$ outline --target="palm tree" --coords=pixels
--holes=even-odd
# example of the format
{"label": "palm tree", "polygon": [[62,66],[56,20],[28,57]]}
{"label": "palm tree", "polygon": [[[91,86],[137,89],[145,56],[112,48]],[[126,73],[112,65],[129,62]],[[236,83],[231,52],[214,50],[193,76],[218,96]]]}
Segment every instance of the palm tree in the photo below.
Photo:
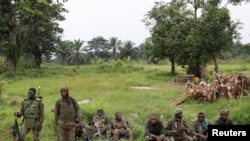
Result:
{"label": "palm tree", "polygon": [[84,42],[85,41],[83,41],[79,39],[78,40],[74,40],[73,43],[73,53],[72,51],[69,57],[68,56],[68,61],[70,65],[79,65],[85,63],[87,63],[87,55],[82,52],[83,51],[82,46]]}
{"label": "palm tree", "polygon": [[146,47],[145,43],[141,43],[138,47],[138,58],[142,60],[146,60],[147,58],[146,51]]}
{"label": "palm tree", "polygon": [[128,40],[129,41],[125,41],[122,47],[119,48],[120,53],[119,56],[119,57],[123,59],[128,57],[132,57],[130,58],[133,59],[137,60],[137,54],[139,50],[136,46],[135,48],[134,45],[135,45],[132,41]]}
{"label": "palm tree", "polygon": [[70,55],[72,51],[73,53],[73,43],[71,41],[67,40],[59,42],[58,46],[56,48],[56,55],[60,61],[61,64],[68,65],[68,58]]}
{"label": "palm tree", "polygon": [[117,59],[118,48],[122,45],[122,43],[120,39],[119,41],[117,37],[112,37],[109,39],[109,43],[111,50],[112,48],[112,59],[115,60]]}

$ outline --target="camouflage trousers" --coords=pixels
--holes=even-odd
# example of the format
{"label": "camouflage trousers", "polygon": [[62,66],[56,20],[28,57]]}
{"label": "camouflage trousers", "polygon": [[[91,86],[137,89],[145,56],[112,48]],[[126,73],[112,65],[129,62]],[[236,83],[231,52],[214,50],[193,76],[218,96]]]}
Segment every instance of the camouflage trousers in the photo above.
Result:
{"label": "camouflage trousers", "polygon": [[19,141],[24,141],[26,134],[28,134],[32,129],[34,141],[39,141],[39,133],[40,131],[37,127],[37,126],[39,123],[39,121],[35,121],[35,127],[31,129],[32,128],[27,128],[26,125],[26,123],[24,122],[21,129],[20,133],[20,137]]}
{"label": "camouflage trousers", "polygon": [[133,136],[132,132],[130,128],[126,128],[128,129],[113,129],[112,132],[112,137],[113,135],[112,139],[113,141],[117,141],[121,138],[126,137],[124,138],[128,138],[129,141],[133,141]]}
{"label": "camouflage trousers", "polygon": [[58,141],[74,141],[75,139],[75,125],[76,123],[71,121],[67,121],[59,120],[57,125]]}
{"label": "camouflage trousers", "polygon": [[103,135],[104,134],[111,135],[111,129],[109,125],[105,125],[105,126],[99,128],[99,129],[95,126],[91,126],[90,125],[89,130],[91,134],[95,134],[99,132]]}
{"label": "camouflage trousers", "polygon": [[[156,139],[148,136],[145,136],[145,141],[158,141]],[[160,140],[163,141],[168,141],[168,138],[166,137],[164,137]]]}
{"label": "camouflage trousers", "polygon": [[177,136],[171,136],[169,137],[169,141],[197,141],[197,138],[196,137],[192,137],[188,135],[184,134],[185,135]]}

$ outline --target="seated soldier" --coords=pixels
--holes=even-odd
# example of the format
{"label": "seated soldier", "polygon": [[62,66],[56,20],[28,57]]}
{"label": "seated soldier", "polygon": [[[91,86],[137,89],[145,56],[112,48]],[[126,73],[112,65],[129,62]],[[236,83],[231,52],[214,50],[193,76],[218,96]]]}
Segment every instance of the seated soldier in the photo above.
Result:
{"label": "seated soldier", "polygon": [[90,135],[84,124],[85,123],[82,123],[77,120],[76,123],[75,128],[76,126],[75,131],[75,141],[91,141]]}
{"label": "seated soldier", "polygon": [[207,141],[208,139],[208,125],[210,124],[208,120],[205,118],[205,114],[203,112],[199,112],[198,115],[199,116],[196,118],[199,118],[195,120],[192,125],[193,135],[197,137],[197,141]]}
{"label": "seated soldier", "polygon": [[133,141],[133,135],[131,130],[128,125],[128,122],[122,119],[121,113],[117,112],[115,115],[115,119],[112,120],[111,125],[112,135],[112,139],[113,141],[117,141],[122,138],[128,138],[129,141]]}
{"label": "seated soldier", "polygon": [[169,120],[166,127],[165,128],[167,137],[168,135],[169,137],[169,141],[195,141],[196,139],[196,137],[192,137],[192,133],[188,126],[187,127],[186,121],[182,119],[182,110],[180,109],[176,109],[174,113],[175,113],[175,115],[173,119]]}
{"label": "seated soldier", "polygon": [[220,112],[220,117],[216,120],[214,124],[217,125],[233,125],[233,124],[232,120],[228,117],[229,115],[229,110],[225,109],[222,109]]}
{"label": "seated soldier", "polygon": [[93,133],[94,133],[94,135],[99,137],[100,139],[104,133],[105,135],[106,133],[107,137],[108,140],[111,135],[110,127],[111,126],[107,125],[107,119],[105,115],[104,114],[103,109],[99,109],[98,111],[97,109],[97,113],[93,118],[90,128],[90,132]]}
{"label": "seated soldier", "polygon": [[145,126],[145,134],[144,132],[145,141],[167,141],[167,138],[165,136],[165,130],[163,125],[161,121],[158,120],[158,118],[157,114],[152,114],[151,113],[150,118],[147,122]]}

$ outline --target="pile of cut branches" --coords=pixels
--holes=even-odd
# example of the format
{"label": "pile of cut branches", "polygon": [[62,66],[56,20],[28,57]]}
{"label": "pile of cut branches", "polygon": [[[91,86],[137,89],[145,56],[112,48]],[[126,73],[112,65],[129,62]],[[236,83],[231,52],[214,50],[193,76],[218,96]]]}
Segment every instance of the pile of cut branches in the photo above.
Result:
{"label": "pile of cut branches", "polygon": [[246,74],[241,73],[237,73],[230,75],[223,75],[216,73],[213,80],[210,84],[205,83],[207,82],[202,81],[198,84],[196,84],[190,81],[186,83],[185,89],[183,94],[187,96],[188,100],[189,98],[198,100],[202,102],[212,102],[221,98],[232,99],[236,99],[240,96],[244,96],[248,95],[248,93],[250,86],[250,80]]}

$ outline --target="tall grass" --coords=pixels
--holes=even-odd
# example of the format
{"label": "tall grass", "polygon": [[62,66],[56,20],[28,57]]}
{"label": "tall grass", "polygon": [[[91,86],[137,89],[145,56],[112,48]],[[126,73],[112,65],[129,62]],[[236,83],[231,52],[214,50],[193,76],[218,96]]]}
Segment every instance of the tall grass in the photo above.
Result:
{"label": "tall grass", "polygon": [[[109,122],[113,119],[116,112],[121,112],[124,119],[128,120],[132,129],[136,141],[143,141],[144,124],[151,113],[158,113],[165,126],[169,119],[173,118],[173,112],[175,108],[173,101],[181,97],[184,89],[184,85],[175,85],[170,81],[176,76],[171,76],[168,66],[131,64],[122,64],[118,69],[112,64],[105,64],[110,67],[103,67],[103,64],[90,66],[70,67],[56,65],[43,65],[41,70],[25,69],[20,69],[15,73],[5,73],[1,74],[1,79],[7,82],[3,87],[3,95],[0,102],[0,122],[1,120],[0,137],[1,140],[10,140],[12,137],[10,128],[14,121],[13,113],[20,109],[20,102],[27,97],[28,88],[33,87],[37,88],[41,86],[41,93],[45,107],[45,121],[41,135],[41,141],[54,141],[57,139],[53,129],[53,113],[49,111],[54,107],[55,101],[60,98],[59,89],[64,86],[68,86],[70,95],[77,99],[78,101],[89,100],[89,103],[84,104],[80,104],[81,111],[86,125],[90,122],[97,109],[103,108]],[[196,117],[198,112],[202,111],[206,113],[208,119],[213,122],[218,116],[220,108],[228,108],[230,111],[230,118],[237,124],[250,124],[250,115],[248,111],[250,106],[248,96],[235,100],[228,101],[223,99],[218,102],[212,103],[201,104],[193,100],[188,101],[177,107],[184,109],[184,118],[190,126],[192,122]],[[250,64],[246,64],[245,68],[240,65],[224,65],[220,66],[221,70],[226,73],[232,73],[250,68]],[[133,89],[132,86],[148,86],[156,89]],[[32,135],[28,133],[26,141],[32,141]],[[10,102],[16,100],[18,104],[11,106]],[[177,70],[182,73],[182,69],[178,67]],[[213,66],[208,66],[209,71]],[[22,121],[19,118],[19,123]]]}

